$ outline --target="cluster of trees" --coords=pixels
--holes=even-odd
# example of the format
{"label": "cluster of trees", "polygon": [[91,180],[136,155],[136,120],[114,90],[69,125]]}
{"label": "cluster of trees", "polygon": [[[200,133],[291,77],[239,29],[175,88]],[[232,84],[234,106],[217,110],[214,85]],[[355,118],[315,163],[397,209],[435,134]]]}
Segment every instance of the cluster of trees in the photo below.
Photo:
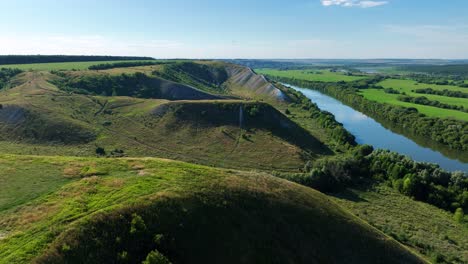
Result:
{"label": "cluster of trees", "polygon": [[447,90],[448,89],[440,90],[435,90],[431,88],[421,88],[423,89],[418,89],[414,90],[415,93],[424,94],[430,94],[444,96],[448,97],[463,98],[468,98],[468,93],[463,92],[459,91]]}
{"label": "cluster of trees", "polygon": [[111,96],[128,96],[144,98],[158,98],[159,94],[159,89],[153,89],[151,83],[153,78],[142,73],[138,72],[133,74],[126,74],[111,76],[113,75],[85,75],[77,77],[67,77],[63,78],[54,82],[59,88],[66,91],[84,94]]}
{"label": "cluster of trees", "polygon": [[420,84],[424,84],[445,85],[451,85],[455,86],[468,87],[468,84],[464,84],[464,78],[459,76],[449,76],[442,74],[436,74],[438,75],[430,74],[432,75],[426,74],[410,74],[410,75],[406,77],[410,77],[413,80],[417,81]]}
{"label": "cluster of trees", "polygon": [[468,109],[467,109],[463,106],[452,105],[450,104],[442,103],[438,101],[429,100],[427,97],[422,96],[418,97],[414,97],[405,95],[399,95],[397,99],[404,102],[408,102],[421,105],[426,105],[440,108],[447,109],[456,110],[466,112],[468,113]]}
{"label": "cluster of trees", "polygon": [[10,80],[13,77],[18,74],[22,72],[22,71],[18,69],[2,68],[0,70],[0,89],[4,88]]}
{"label": "cluster of trees", "polygon": [[433,117],[428,117],[418,112],[416,108],[409,108],[380,103],[368,100],[357,93],[358,89],[363,85],[362,80],[358,82],[349,82],[327,83],[276,77],[270,75],[270,78],[276,80],[320,91],[338,99],[343,102],[374,118],[391,122],[396,125],[401,127],[410,132],[423,137],[429,138],[436,142],[446,145],[453,149],[464,150],[468,150],[468,123],[460,120],[450,119],[445,119]]}
{"label": "cluster of trees", "polygon": [[385,93],[392,94],[401,94],[400,91],[397,90],[393,88],[385,88],[384,91]]}
{"label": "cluster of trees", "polygon": [[448,172],[441,169],[436,164],[420,163],[416,162],[405,156],[392,152],[381,150],[376,150],[366,158],[369,167],[369,171],[374,178],[384,181],[400,192],[417,200],[423,201],[443,209],[453,211],[459,208],[464,210],[468,210],[468,175],[462,172]]}
{"label": "cluster of trees", "polygon": [[462,172],[449,172],[442,170],[437,164],[422,163],[416,162],[407,157],[394,152],[383,150],[374,150],[370,145],[359,145],[349,153],[339,156],[312,161],[306,164],[304,173],[289,174],[285,173],[276,173],[277,176],[311,187],[323,192],[329,193],[338,192],[347,187],[354,186],[365,183],[383,182],[397,190],[401,193],[417,200],[422,201],[452,212],[459,211],[468,211],[468,175]]}
{"label": "cluster of trees", "polygon": [[96,61],[108,61],[131,60],[154,60],[154,58],[148,57],[142,57],[120,56],[83,56],[61,55],[0,55],[0,65],[15,64],[21,64],[44,63],[67,62],[73,62]]}
{"label": "cluster of trees", "polygon": [[106,63],[103,64],[93,65],[88,68],[90,70],[103,70],[116,68],[127,67],[147,66],[152,65],[165,64],[165,62],[151,61],[130,61],[126,62]]}

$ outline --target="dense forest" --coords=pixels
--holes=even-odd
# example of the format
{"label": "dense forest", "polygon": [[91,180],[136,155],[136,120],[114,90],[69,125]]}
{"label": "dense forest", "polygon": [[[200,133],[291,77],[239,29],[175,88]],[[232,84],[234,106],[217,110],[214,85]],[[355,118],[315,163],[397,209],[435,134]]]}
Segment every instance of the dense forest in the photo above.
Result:
{"label": "dense forest", "polygon": [[375,102],[366,99],[357,93],[358,89],[363,89],[372,87],[381,80],[379,78],[346,83],[344,82],[332,83],[315,82],[286,78],[280,78],[269,76],[272,79],[321,91],[338,99],[364,113],[378,119],[387,120],[417,135],[429,138],[435,141],[446,145],[453,149],[468,150],[468,123],[459,120],[428,117],[420,113],[414,108],[408,108]]}
{"label": "dense forest", "polygon": [[143,57],[121,56],[84,56],[62,55],[0,55],[0,65],[17,64],[47,63],[68,62],[74,62],[97,61],[111,61],[134,60],[154,60],[154,58],[148,57]]}

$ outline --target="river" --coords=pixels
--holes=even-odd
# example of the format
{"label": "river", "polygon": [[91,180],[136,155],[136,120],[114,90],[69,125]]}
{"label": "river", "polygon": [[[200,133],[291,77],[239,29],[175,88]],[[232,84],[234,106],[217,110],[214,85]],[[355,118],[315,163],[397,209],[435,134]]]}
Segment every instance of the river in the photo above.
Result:
{"label": "river", "polygon": [[371,145],[375,148],[380,149],[387,149],[408,156],[417,161],[423,162],[436,163],[442,168],[449,171],[461,171],[468,172],[468,163],[452,158],[447,157],[441,153],[430,148],[423,147],[412,140],[400,134],[391,131],[373,119],[329,96],[313,90],[285,84],[303,93],[307,97],[317,104],[320,109],[333,113],[337,121],[343,124],[345,128],[355,136],[358,143]]}

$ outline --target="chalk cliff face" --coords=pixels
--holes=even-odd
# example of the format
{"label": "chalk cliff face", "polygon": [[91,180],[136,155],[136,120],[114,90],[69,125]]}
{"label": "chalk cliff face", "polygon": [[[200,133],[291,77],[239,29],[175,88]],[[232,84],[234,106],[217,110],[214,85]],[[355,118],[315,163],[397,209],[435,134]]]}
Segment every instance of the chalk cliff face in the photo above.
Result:
{"label": "chalk cliff face", "polygon": [[234,65],[229,65],[225,67],[229,77],[228,81],[231,85],[249,89],[257,94],[261,95],[265,95],[273,97],[281,101],[288,101],[286,96],[283,94],[284,93],[272,84],[273,83],[268,82],[264,76],[254,73],[250,68]]}

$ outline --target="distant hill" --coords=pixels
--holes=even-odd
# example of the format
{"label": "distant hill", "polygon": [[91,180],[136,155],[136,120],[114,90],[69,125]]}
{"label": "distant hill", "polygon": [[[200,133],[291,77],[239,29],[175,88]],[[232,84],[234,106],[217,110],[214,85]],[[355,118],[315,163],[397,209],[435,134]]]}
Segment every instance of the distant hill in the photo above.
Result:
{"label": "distant hill", "polygon": [[126,56],[93,56],[71,55],[0,55],[0,65],[19,64],[47,63],[70,62],[100,61],[113,61],[136,60],[154,60],[154,58],[148,57]]}

